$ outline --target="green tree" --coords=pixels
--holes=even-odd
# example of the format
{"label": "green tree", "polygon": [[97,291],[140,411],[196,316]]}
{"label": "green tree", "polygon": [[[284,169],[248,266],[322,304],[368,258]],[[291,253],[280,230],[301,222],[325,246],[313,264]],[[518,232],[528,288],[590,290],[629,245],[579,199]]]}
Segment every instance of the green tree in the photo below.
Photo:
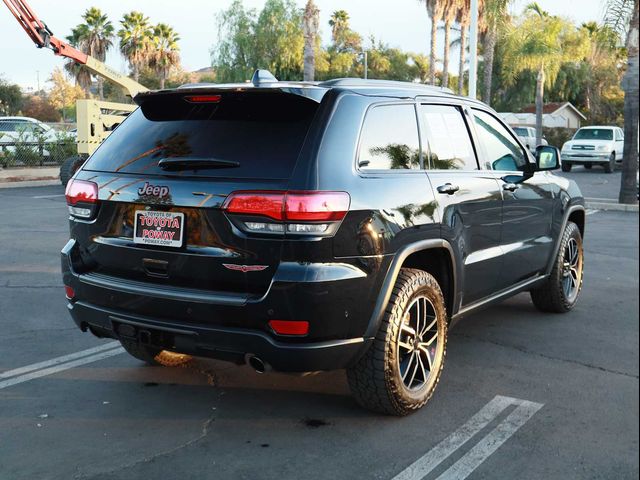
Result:
{"label": "green tree", "polygon": [[[83,15],[84,23],[78,25],[73,29],[71,37],[76,40],[78,45],[82,51],[102,62],[105,60],[107,51],[113,45],[112,40],[114,33],[114,27],[108,19],[107,15],[102,13],[101,10],[95,7],[90,7]],[[97,78],[100,99],[104,99],[103,78],[99,76]]]}
{"label": "green tree", "polygon": [[154,27],[149,56],[149,63],[158,76],[161,90],[165,88],[165,83],[172,69],[176,68],[180,65],[179,46],[178,47],[179,36],[168,24],[160,23]]}
{"label": "green tree", "polygon": [[149,22],[149,18],[142,13],[137,11],[131,11],[123,16],[120,22],[121,26],[117,33],[119,40],[119,47],[121,52],[128,62],[130,66],[134,80],[138,82],[141,69],[149,64],[153,31]]}
{"label": "green tree", "polygon": [[524,71],[531,71],[536,73],[536,141],[539,145],[542,137],[542,114],[545,84],[549,86],[553,84],[562,65],[567,62],[578,61],[584,57],[588,46],[572,24],[567,21],[543,11],[537,4],[533,3],[528,6],[522,19],[510,28],[505,38],[505,49],[502,68],[503,75],[509,80],[513,80]]}
{"label": "green tree", "polygon": [[250,78],[253,71],[258,68],[268,69],[278,78],[282,80],[301,79],[303,71],[304,38],[302,26],[302,13],[291,0],[268,0],[259,14],[254,10],[246,9],[240,0],[235,0],[230,7],[218,16],[219,35],[218,43],[212,51],[212,64],[220,81],[242,82]]}
{"label": "green tree", "polygon": [[0,79],[0,115],[10,116],[17,115],[21,109],[23,104],[23,99],[21,90],[19,86],[8,82],[1,78]]}
{"label": "green tree", "polygon": [[639,31],[639,0],[608,0],[605,18],[606,23],[619,32],[624,34],[626,29],[627,68],[622,81],[622,88],[624,92],[624,144],[622,174],[619,202],[629,204],[637,202],[636,193],[635,177],[638,171],[639,85],[639,47],[638,43]]}

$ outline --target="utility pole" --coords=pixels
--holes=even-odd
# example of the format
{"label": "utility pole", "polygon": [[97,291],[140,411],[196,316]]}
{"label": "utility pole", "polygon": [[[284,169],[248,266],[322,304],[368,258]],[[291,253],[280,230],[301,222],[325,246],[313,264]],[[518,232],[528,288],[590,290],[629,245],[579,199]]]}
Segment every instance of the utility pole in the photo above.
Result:
{"label": "utility pole", "polygon": [[470,52],[469,67],[469,97],[473,98],[477,98],[477,53],[478,31],[478,0],[471,0],[470,4],[471,10],[470,36],[469,47]]}
{"label": "utility pole", "polygon": [[366,80],[368,77],[368,54],[367,50],[363,50],[364,71],[364,79]]}

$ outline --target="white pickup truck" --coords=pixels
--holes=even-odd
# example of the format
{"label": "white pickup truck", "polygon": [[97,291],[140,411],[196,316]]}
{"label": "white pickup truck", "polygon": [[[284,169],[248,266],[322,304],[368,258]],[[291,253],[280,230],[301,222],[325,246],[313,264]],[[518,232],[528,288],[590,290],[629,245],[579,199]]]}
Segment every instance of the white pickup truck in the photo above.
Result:
{"label": "white pickup truck", "polygon": [[624,133],[621,128],[613,126],[591,126],[581,128],[574,134],[573,138],[562,146],[561,156],[562,160],[562,171],[569,172],[574,164],[582,165],[589,170],[594,165],[602,165],[607,173],[613,173],[617,161],[622,161],[624,142]]}
{"label": "white pickup truck", "polygon": [[[513,129],[516,134],[523,144],[535,155],[536,151],[536,133],[535,128],[531,127],[518,126],[514,126]],[[546,139],[542,138],[541,145],[549,145]]]}

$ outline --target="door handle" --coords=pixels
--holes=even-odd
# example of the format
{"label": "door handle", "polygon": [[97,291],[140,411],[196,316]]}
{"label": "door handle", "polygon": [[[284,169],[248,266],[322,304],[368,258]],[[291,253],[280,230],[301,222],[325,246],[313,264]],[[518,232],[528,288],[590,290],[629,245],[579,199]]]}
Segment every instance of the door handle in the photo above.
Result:
{"label": "door handle", "polygon": [[504,183],[502,189],[503,187],[503,190],[512,192],[516,191],[519,187],[520,186],[514,183]]}
{"label": "door handle", "polygon": [[461,189],[458,185],[454,185],[450,183],[445,184],[437,187],[437,189],[438,193],[451,195],[455,193]]}

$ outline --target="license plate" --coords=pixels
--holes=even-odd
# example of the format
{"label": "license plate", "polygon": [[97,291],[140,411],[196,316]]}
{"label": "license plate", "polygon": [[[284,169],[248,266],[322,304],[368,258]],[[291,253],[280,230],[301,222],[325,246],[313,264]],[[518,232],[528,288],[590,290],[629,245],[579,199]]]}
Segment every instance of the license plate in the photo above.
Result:
{"label": "license plate", "polygon": [[181,247],[183,242],[184,218],[184,214],[177,212],[147,211],[136,211],[134,220],[134,243],[150,245],[174,247]]}

